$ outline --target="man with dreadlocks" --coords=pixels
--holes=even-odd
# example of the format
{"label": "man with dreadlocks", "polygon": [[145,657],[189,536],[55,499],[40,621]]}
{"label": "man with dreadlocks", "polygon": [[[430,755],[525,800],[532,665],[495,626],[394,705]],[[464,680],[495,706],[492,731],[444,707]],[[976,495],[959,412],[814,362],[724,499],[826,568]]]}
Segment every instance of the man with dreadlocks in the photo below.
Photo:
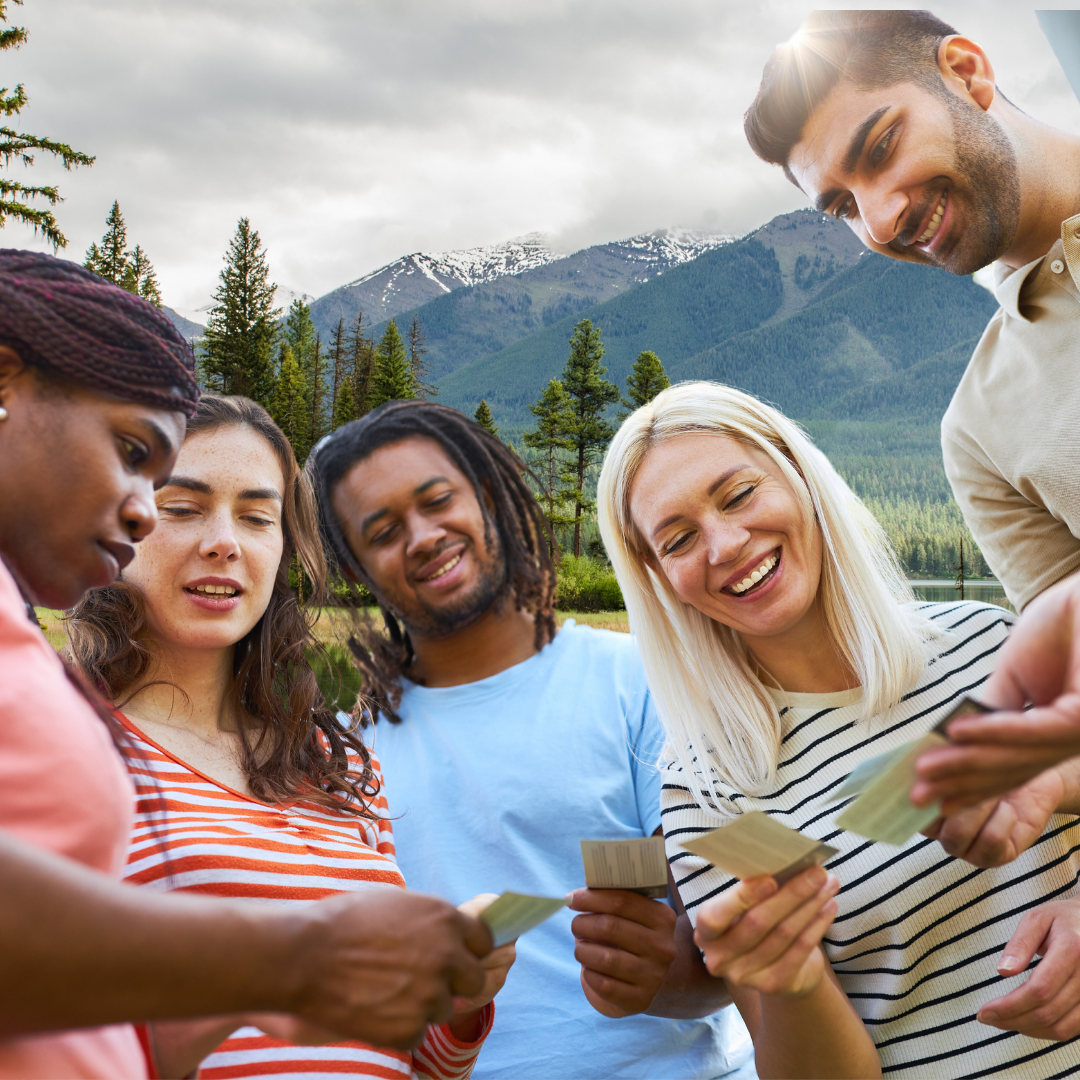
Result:
{"label": "man with dreadlocks", "polygon": [[548,552],[549,531],[536,499],[522,478],[523,464],[503,443],[458,411],[429,402],[400,401],[388,403],[323,440],[309,460],[329,554],[346,577],[371,589],[382,609],[390,638],[369,623],[354,643],[378,721],[370,737],[387,766],[387,798],[395,820],[398,860],[414,886],[453,899],[503,889],[557,896],[573,891],[570,908],[518,941],[518,960],[501,997],[499,1020],[476,1064],[476,1077],[717,1077],[741,1065],[750,1051],[730,1027],[726,990],[705,971],[683,919],[666,904],[624,890],[583,890],[579,839],[636,839],[659,831],[659,725],[630,636],[565,623],[557,633],[554,617],[555,570]]}

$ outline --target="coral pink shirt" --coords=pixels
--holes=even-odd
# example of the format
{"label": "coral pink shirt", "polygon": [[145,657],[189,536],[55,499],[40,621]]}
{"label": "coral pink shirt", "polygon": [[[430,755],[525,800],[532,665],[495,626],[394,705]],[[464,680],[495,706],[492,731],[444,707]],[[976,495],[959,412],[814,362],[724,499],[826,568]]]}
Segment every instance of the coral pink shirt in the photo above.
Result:
{"label": "coral pink shirt", "polygon": [[[123,871],[134,812],[132,784],[104,724],[67,678],[59,658],[36,626],[29,621],[24,601],[9,571],[0,561],[0,831],[118,878]],[[146,1061],[132,1027],[121,1025],[0,1040],[0,1078],[111,1078],[146,1078]]]}

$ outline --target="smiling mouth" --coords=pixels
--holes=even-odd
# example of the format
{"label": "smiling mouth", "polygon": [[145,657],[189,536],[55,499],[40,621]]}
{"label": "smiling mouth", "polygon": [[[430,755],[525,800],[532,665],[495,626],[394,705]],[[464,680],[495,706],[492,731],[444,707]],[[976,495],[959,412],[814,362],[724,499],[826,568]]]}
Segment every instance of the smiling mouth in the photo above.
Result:
{"label": "smiling mouth", "polygon": [[921,245],[929,242],[936,234],[941,224],[947,203],[948,195],[947,191],[942,194],[941,198],[925,231],[917,238],[916,243]]}
{"label": "smiling mouth", "polygon": [[192,587],[185,587],[186,592],[210,596],[226,596],[230,597],[236,595],[240,591],[231,586],[225,585],[198,584]]}
{"label": "smiling mouth", "polygon": [[444,564],[435,572],[421,579],[422,583],[429,583],[437,580],[449,573],[462,559],[464,552],[460,552]]}
{"label": "smiling mouth", "polygon": [[770,555],[744,579],[722,590],[738,596],[743,596],[759,588],[773,576],[780,562],[780,552],[778,548]]}

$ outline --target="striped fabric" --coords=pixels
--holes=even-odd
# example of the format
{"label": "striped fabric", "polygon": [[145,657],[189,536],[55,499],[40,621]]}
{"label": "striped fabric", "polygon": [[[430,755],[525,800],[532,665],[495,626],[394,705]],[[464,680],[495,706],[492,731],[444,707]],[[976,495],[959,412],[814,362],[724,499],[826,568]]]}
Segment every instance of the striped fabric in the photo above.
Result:
{"label": "striped fabric", "polygon": [[661,803],[669,861],[687,911],[694,921],[701,904],[734,885],[732,878],[682,849],[679,842],[723,824],[697,807],[690,786],[708,782],[723,815],[762,810],[791,827],[840,849],[826,867],[840,878],[839,913],[825,940],[824,949],[844,989],[875,1040],[886,1077],[969,1078],[989,1076],[1042,1078],[1080,1075],[1080,1041],[1046,1042],[979,1024],[975,1017],[980,1006],[1022,984],[1026,975],[1003,980],[994,966],[1024,913],[1042,902],[1075,896],[1080,870],[1080,824],[1074,815],[1053,815],[1042,837],[1015,861],[1001,868],[983,870],[946,855],[938,843],[917,834],[902,848],[871,842],[836,828],[832,821],[846,804],[829,801],[856,764],[927,732],[964,694],[975,694],[989,675],[1014,617],[999,607],[970,603],[916,605],[949,633],[929,646],[932,657],[919,683],[889,717],[860,723],[859,691],[828,695],[788,694],[781,713],[784,734],[776,788],[765,795],[748,796],[698,772],[692,782],[675,763],[667,765]]}
{"label": "striped fabric", "polygon": [[[382,817],[376,822],[335,813],[306,801],[271,807],[208,778],[160,747],[118,713],[130,732],[136,753],[129,755],[128,765],[136,784],[138,803],[125,880],[162,891],[179,889],[277,904],[304,904],[345,892],[386,885],[404,888],[406,883],[396,865],[392,831],[383,794],[374,803]],[[296,1045],[272,1038],[252,1026],[239,1029],[202,1063],[199,1076],[208,1080],[242,1077],[310,1078],[348,1075],[384,1078],[430,1077],[434,1080],[465,1080],[470,1074],[493,1019],[494,1005],[486,1007],[480,1040],[469,1044],[458,1042],[446,1027],[429,1027],[424,1043],[411,1054],[350,1042],[314,1047]]]}

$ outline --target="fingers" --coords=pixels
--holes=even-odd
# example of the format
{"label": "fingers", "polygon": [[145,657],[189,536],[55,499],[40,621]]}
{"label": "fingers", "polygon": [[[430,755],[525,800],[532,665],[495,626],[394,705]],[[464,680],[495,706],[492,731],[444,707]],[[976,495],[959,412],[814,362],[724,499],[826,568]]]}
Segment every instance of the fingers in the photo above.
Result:
{"label": "fingers", "polygon": [[925,752],[916,763],[917,780],[910,793],[913,805],[926,806],[941,800],[945,813],[951,814],[991,798],[999,797],[1025,784],[1036,776],[1059,763],[1073,752],[1073,748],[1056,745],[1044,747],[966,745],[945,747]]}
{"label": "fingers", "polygon": [[972,853],[988,857],[1007,847],[1008,839],[1016,819],[1015,812],[1011,812],[1001,809],[1000,801],[991,799],[950,817],[937,819],[935,837],[950,856],[971,860]]}
{"label": "fingers", "polygon": [[459,911],[472,916],[477,916],[499,897],[495,893],[482,893],[457,906]]}
{"label": "fingers", "polygon": [[575,911],[610,915],[648,927],[655,928],[667,924],[671,910],[668,905],[629,890],[617,889],[594,889],[584,888],[570,893],[568,906]]}
{"label": "fingers", "polygon": [[773,928],[754,948],[732,958],[725,968],[725,977],[740,985],[752,985],[769,993],[779,992],[800,969],[809,953],[819,944],[821,936],[836,914],[835,894],[839,891],[839,881],[830,875],[822,887]]}
{"label": "fingers", "polygon": [[778,892],[778,885],[770,875],[743,881],[702,906],[697,919],[694,938],[699,948],[704,948],[706,942],[720,938],[745,912]]}
{"label": "fingers", "polygon": [[465,946],[477,957],[484,957],[492,951],[493,941],[490,930],[484,922],[474,915],[459,912],[458,917],[461,921]]}

